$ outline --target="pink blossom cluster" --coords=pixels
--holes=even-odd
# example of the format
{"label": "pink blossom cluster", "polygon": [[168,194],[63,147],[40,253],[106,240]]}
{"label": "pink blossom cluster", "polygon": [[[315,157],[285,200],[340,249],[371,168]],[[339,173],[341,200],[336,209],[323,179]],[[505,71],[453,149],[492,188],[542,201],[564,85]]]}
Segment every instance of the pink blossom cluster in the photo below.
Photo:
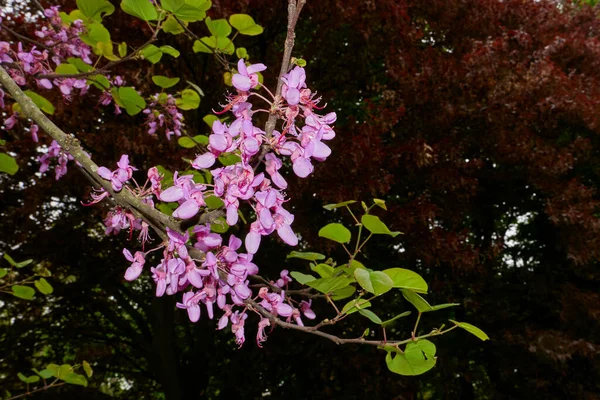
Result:
{"label": "pink blossom cluster", "polygon": [[146,119],[146,123],[148,126],[148,133],[151,135],[155,134],[159,128],[164,129],[167,139],[170,140],[172,135],[179,137],[182,133],[183,121],[183,116],[178,110],[176,104],[176,100],[172,95],[168,94],[166,95],[157,93],[151,97],[151,101],[143,112],[147,115]]}
{"label": "pink blossom cluster", "polygon": [[65,152],[59,144],[54,140],[53,140],[47,152],[38,158],[38,160],[40,163],[40,167],[39,172],[44,173],[48,170],[50,166],[51,160],[56,159],[56,165],[54,169],[55,173],[55,179],[58,180],[67,173],[67,165],[68,161],[75,160],[69,153]]}

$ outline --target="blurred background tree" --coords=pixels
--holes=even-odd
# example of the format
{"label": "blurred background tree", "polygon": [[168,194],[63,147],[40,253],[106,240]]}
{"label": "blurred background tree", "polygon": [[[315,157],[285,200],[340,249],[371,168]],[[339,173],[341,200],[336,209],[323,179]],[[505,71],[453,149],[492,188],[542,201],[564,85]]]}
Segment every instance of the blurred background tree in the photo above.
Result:
{"label": "blurred background tree", "polygon": [[[72,170],[60,181],[37,175],[37,150],[27,136],[1,130],[8,150],[16,152],[21,169],[14,177],[0,175],[0,249],[19,259],[31,258],[52,271],[53,295],[28,302],[0,296],[0,387],[15,393],[21,385],[15,374],[59,360],[93,362],[95,374],[88,388],[64,387],[36,395],[40,398],[207,399],[253,398],[328,399],[511,399],[519,398],[598,399],[600,391],[600,272],[599,174],[600,170],[600,27],[597,7],[560,1],[439,0],[309,1],[299,23],[295,55],[306,59],[308,79],[338,114],[332,157],[305,181],[288,174],[296,229],[309,249],[324,252],[333,250],[314,235],[326,220],[342,217],[323,210],[321,205],[351,199],[383,198],[388,204],[386,223],[406,235],[370,243],[365,252],[373,268],[405,267],[419,272],[430,284],[433,302],[463,302],[454,312],[484,329],[493,340],[483,343],[467,334],[439,338],[440,361],[434,370],[415,379],[391,374],[371,349],[344,347],[293,332],[275,331],[261,350],[250,341],[239,351],[229,334],[215,331],[215,323],[204,318],[192,325],[184,312],[175,311],[173,298],[154,298],[148,275],[132,284],[122,280],[127,264],[120,251],[127,243],[127,234],[105,238],[101,221],[106,209],[79,205],[91,188],[83,176]],[[75,132],[100,165],[111,165],[123,153],[131,154],[132,164],[144,169],[160,164],[183,170],[190,153],[164,138],[147,135],[143,116],[115,115],[92,95],[57,108],[52,119],[67,132]],[[153,66],[141,61],[115,70],[147,95],[154,92],[151,75],[179,76],[197,83],[206,94],[198,111],[185,114],[188,130],[206,134],[210,128],[201,120],[224,98],[223,69],[210,55],[192,52],[190,40],[165,34],[160,40],[182,51],[179,59]],[[209,15],[215,19],[237,12],[248,13],[266,29],[262,35],[238,39],[251,55],[250,61],[266,63],[265,82],[273,82],[284,45],[286,13],[279,0],[214,1]],[[143,23],[133,24],[113,0],[117,10],[106,22],[114,41],[141,45],[150,34]],[[285,267],[300,270],[306,265],[284,260],[289,247],[270,239],[256,261],[268,277]],[[25,1],[4,4],[4,24],[25,35],[32,36],[36,24],[27,15],[36,9]],[[338,330],[359,336],[364,328],[363,320],[349,318]],[[378,304],[391,316],[409,306],[400,297],[392,304]],[[42,2],[44,6],[59,4],[67,11],[75,7],[74,1]],[[190,29],[204,36],[205,26],[191,24]],[[413,326],[398,324],[399,333],[406,334]],[[11,40],[10,33],[0,30],[0,40]]]}

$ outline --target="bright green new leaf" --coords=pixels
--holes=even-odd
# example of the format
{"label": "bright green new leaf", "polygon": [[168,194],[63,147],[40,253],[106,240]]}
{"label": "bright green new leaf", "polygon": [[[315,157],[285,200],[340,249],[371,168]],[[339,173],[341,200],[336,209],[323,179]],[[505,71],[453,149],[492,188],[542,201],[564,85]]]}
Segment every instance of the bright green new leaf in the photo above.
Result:
{"label": "bright green new leaf", "polygon": [[326,258],[325,255],[319,253],[309,252],[304,252],[292,251],[291,253],[287,255],[286,259],[293,258],[297,258],[310,261],[314,261],[323,260]]}
{"label": "bright green new leaf", "polygon": [[34,375],[27,377],[23,374],[22,373],[18,373],[18,376],[20,380],[26,383],[34,383],[38,381],[39,381],[40,377],[35,375]]}
{"label": "bright green new leaf", "polygon": [[422,293],[427,294],[428,286],[424,279],[417,273],[407,269],[399,268],[391,268],[383,271],[386,274],[392,279],[394,288],[409,289],[414,291],[418,293]]}
{"label": "bright green new leaf", "polygon": [[118,95],[120,100],[126,109],[127,113],[130,115],[136,115],[146,107],[146,103],[144,99],[137,92],[133,87],[118,87]]}
{"label": "bright green new leaf", "polygon": [[387,208],[384,200],[374,198],[374,203],[381,208],[387,211]]}
{"label": "bright green new leaf", "polygon": [[350,204],[356,203],[356,201],[354,200],[348,200],[350,201],[345,201],[340,203],[324,205],[323,208],[327,210],[331,210],[336,208],[343,207]]}
{"label": "bright green new leaf", "polygon": [[222,165],[226,166],[233,165],[239,163],[241,159],[238,155],[231,153],[226,153],[218,157],[219,163],[220,161]]}
{"label": "bright green new leaf", "polygon": [[124,57],[127,55],[128,47],[126,42],[121,42],[118,46],[118,52],[120,57]]}
{"label": "bright green new leaf", "polygon": [[161,60],[163,53],[158,47],[152,44],[151,44],[141,49],[141,54],[143,58],[149,61],[154,64],[155,64]]}
{"label": "bright green new leaf", "polygon": [[192,82],[188,80],[185,81],[201,96],[203,96],[205,95],[203,91],[199,86]]}
{"label": "bright green new leaf", "polygon": [[158,19],[158,14],[156,8],[150,1],[146,0],[121,0],[121,7],[123,11],[131,15],[141,19],[145,21],[150,21]]}
{"label": "bright green new leaf", "polygon": [[218,117],[212,114],[207,114],[207,115],[203,117],[203,121],[211,128],[212,128],[212,124],[219,119]]}
{"label": "bright green new leaf", "polygon": [[176,16],[183,21],[190,22],[200,21],[206,17],[206,12],[212,5],[210,1],[206,0],[161,0],[161,4],[164,9],[171,12]]}
{"label": "bright green new leaf", "polygon": [[386,234],[394,237],[400,234],[402,232],[394,232],[390,231],[386,225],[376,216],[366,214],[362,216],[361,221],[364,227],[374,234]]}
{"label": "bright green new leaf", "polygon": [[[183,33],[185,30],[177,21],[173,16],[169,15],[165,21],[162,25],[162,29],[164,32],[176,35]],[[187,22],[183,22],[187,27]]]}
{"label": "bright green new leaf", "polygon": [[357,311],[362,315],[366,317],[376,324],[380,324],[383,322],[382,321],[376,314],[369,310],[365,309],[361,309]]}
{"label": "bright green new leaf", "polygon": [[309,282],[316,280],[317,278],[309,274],[305,274],[297,271],[293,271],[289,273],[295,280],[301,284],[305,285]]}
{"label": "bright green new leaf", "polygon": [[420,312],[424,312],[431,311],[432,308],[430,304],[418,294],[411,290],[406,289],[402,289],[403,297],[408,301]]}
{"label": "bright green new leaf", "polygon": [[345,304],[341,311],[342,314],[351,314],[360,310],[361,309],[365,309],[371,306],[370,302],[364,299],[354,299]]}
{"label": "bright green new leaf", "polygon": [[112,42],[108,41],[106,42],[97,42],[96,45],[96,54],[102,56],[111,61],[115,61],[120,59],[116,56],[113,51],[113,46]]}
{"label": "bright green new leaf", "polygon": [[60,74],[78,74],[79,72],[78,68],[74,65],[70,64],[66,63],[68,64],[61,64],[56,67],[55,72],[55,73]]}
{"label": "bright green new leaf", "polygon": [[205,145],[204,146],[208,145],[209,141],[209,140],[208,136],[204,135],[195,135],[193,138],[193,140],[201,145]]}
{"label": "bright green new leaf", "polygon": [[84,375],[79,374],[72,372],[67,374],[63,377],[60,378],[67,383],[87,387],[87,380]]}
{"label": "bright green new leaf", "polygon": [[152,81],[158,86],[162,88],[169,88],[175,85],[180,81],[180,77],[171,78],[164,76],[160,75],[156,75],[152,77]]}
{"label": "bright green new leaf", "polygon": [[74,65],[77,69],[78,71],[83,72],[88,72],[94,70],[93,66],[86,63],[80,58],[69,57],[67,60],[68,63]]}
{"label": "bright green new leaf", "polygon": [[247,60],[249,57],[246,48],[242,47],[238,47],[235,52],[238,59],[243,58]]}
{"label": "bright green new leaf", "polygon": [[356,288],[351,285],[332,292],[330,296],[332,300],[336,300],[335,301],[344,299],[350,297],[356,292]]}
{"label": "bright green new leaf", "polygon": [[477,327],[468,323],[455,321],[453,320],[449,320],[454,324],[472,334],[482,340],[482,341],[489,340],[489,337],[484,331]]}
{"label": "bright green new leaf", "polygon": [[240,34],[252,36],[258,35],[262,33],[263,29],[260,25],[256,24],[252,17],[248,15],[244,14],[234,14],[229,17],[229,23],[240,32]]}
{"label": "bright green new leaf", "polygon": [[110,33],[101,23],[97,22],[93,22],[87,26],[87,34],[80,37],[85,43],[93,47],[99,42],[111,43]]}
{"label": "bright green new leaf", "polygon": [[313,281],[307,283],[307,285],[323,293],[327,294],[332,292],[343,288],[347,286],[354,281],[350,278],[342,277],[332,277],[326,278],[317,279]]}
{"label": "bright green new leaf", "polygon": [[219,37],[227,37],[233,31],[226,19],[221,19],[213,20],[208,16],[204,21],[206,25],[212,36]]}
{"label": "bright green new leaf", "polygon": [[33,259],[29,259],[21,262],[19,262],[14,266],[17,268],[22,268],[26,266],[27,266],[33,262]]}
{"label": "bright green new leaf", "polygon": [[199,40],[196,40],[193,45],[193,51],[197,53],[197,52],[210,53],[217,50],[229,55],[233,54],[235,49],[233,44],[230,39],[226,37],[221,37],[211,36],[209,37],[203,37]]}
{"label": "bright green new leaf", "polygon": [[47,295],[52,293],[53,291],[53,287],[48,283],[46,279],[42,278],[40,278],[33,283],[36,287],[42,294]]}
{"label": "bright green new leaf", "polygon": [[195,91],[191,89],[184,89],[181,93],[181,97],[176,100],[176,106],[183,110],[189,110],[198,108],[200,103],[200,98],[199,94]]}
{"label": "bright green new leaf", "polygon": [[13,295],[22,299],[28,300],[32,300],[33,299],[35,294],[35,290],[32,288],[28,286],[18,285],[14,285],[11,287],[12,293]]}
{"label": "bright green new leaf", "polygon": [[78,8],[84,15],[92,20],[96,21],[100,21],[105,16],[111,15],[115,10],[114,6],[107,0],[77,0],[76,3]]}
{"label": "bright green new leaf", "polygon": [[349,243],[351,239],[351,233],[346,227],[341,224],[337,223],[331,223],[320,229],[319,234],[318,232],[319,237],[323,237],[334,241],[340,243]]}
{"label": "bright green new leaf", "polygon": [[301,67],[305,67],[307,64],[306,60],[305,60],[301,58],[296,58],[295,60],[295,64]]}
{"label": "bright green new leaf", "polygon": [[83,368],[88,378],[92,377],[93,373],[93,370],[91,366],[87,361],[83,361],[82,366],[83,364]]}
{"label": "bright green new leaf", "polygon": [[371,272],[365,269],[357,268],[354,271],[354,275],[357,281],[362,288],[371,293],[378,295],[385,293],[390,290],[393,286],[393,282],[391,278],[387,275],[380,271],[373,271]]}
{"label": "bright green new leaf", "polygon": [[101,90],[104,90],[110,88],[110,83],[108,79],[103,75],[97,74],[99,75],[94,75],[89,77],[88,82],[90,82],[96,87]]}
{"label": "bright green new leaf", "polygon": [[388,326],[395,322],[395,321],[399,319],[407,316],[411,314],[411,311],[406,311],[402,313],[397,315],[394,317],[385,321],[383,321],[381,325],[384,327]]}
{"label": "bright green new leaf", "polygon": [[8,173],[9,175],[13,175],[17,172],[19,168],[17,163],[15,159],[9,155],[5,153],[0,153],[0,172]]}
{"label": "bright green new leaf", "polygon": [[192,148],[197,146],[196,142],[192,139],[188,137],[180,137],[178,140],[178,145],[184,148]]}
{"label": "bright green new leaf", "polygon": [[8,273],[8,269],[6,268],[0,268],[0,279],[7,275]]}
{"label": "bright green new leaf", "polygon": [[226,220],[224,217],[220,217],[212,223],[211,224],[211,231],[217,233],[226,233],[229,228],[228,223],[227,225]]}
{"label": "bright green new leaf", "polygon": [[331,265],[322,263],[318,264],[311,267],[312,270],[321,276],[321,278],[327,278],[332,276],[334,271],[334,269]]}
{"label": "bright green new leaf", "polygon": [[47,379],[53,376],[54,376],[54,374],[53,370],[47,368],[40,371],[33,369],[34,373],[35,372],[41,377],[44,379]]}
{"label": "bright green new leaf", "polygon": [[224,206],[224,202],[219,198],[215,196],[208,196],[204,198],[206,204],[209,209],[219,209],[223,207]]}
{"label": "bright green new leaf", "polygon": [[177,58],[180,56],[180,52],[178,50],[171,46],[167,45],[164,45],[159,48],[162,53],[167,54],[175,58]]}
{"label": "bright green new leaf", "polygon": [[424,339],[413,342],[409,342],[406,347],[404,353],[396,353],[394,358],[390,350],[386,356],[386,363],[390,371],[401,375],[410,376],[420,375],[428,371],[436,365],[436,348],[433,343]]}

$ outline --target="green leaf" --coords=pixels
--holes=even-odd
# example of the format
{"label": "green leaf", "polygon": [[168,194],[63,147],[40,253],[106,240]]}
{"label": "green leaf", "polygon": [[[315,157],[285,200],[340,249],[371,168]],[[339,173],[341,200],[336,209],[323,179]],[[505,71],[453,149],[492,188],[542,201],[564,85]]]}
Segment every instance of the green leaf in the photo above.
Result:
{"label": "green leaf", "polygon": [[34,383],[38,381],[39,381],[40,377],[35,375],[34,375],[27,377],[23,374],[22,373],[18,373],[18,376],[20,380],[26,383]]}
{"label": "green leaf", "polygon": [[354,286],[350,285],[350,286],[345,287],[335,291],[331,293],[331,296],[332,300],[341,300],[350,297],[356,292],[356,288]]}
{"label": "green leaf", "polygon": [[101,23],[97,22],[93,22],[87,26],[87,34],[80,36],[81,39],[87,44],[93,47],[100,42],[107,43],[111,43],[110,33]]}
{"label": "green leaf", "polygon": [[206,17],[206,12],[212,5],[210,1],[206,0],[161,0],[161,4],[164,9],[171,12],[183,21],[190,22],[200,21]]}
{"label": "green leaf", "polygon": [[196,142],[192,139],[188,137],[180,137],[178,140],[178,145],[184,148],[192,148],[196,147]]}
{"label": "green leaf", "polygon": [[68,63],[66,64],[61,64],[56,67],[55,72],[55,73],[60,74],[69,74],[69,75],[73,74],[77,74],[80,72],[79,71],[76,66]]}
{"label": "green leaf", "polygon": [[35,294],[35,290],[32,288],[28,286],[18,285],[14,285],[11,287],[12,293],[13,295],[22,299],[28,300],[32,300],[33,299]]}
{"label": "green leaf", "polygon": [[110,88],[111,85],[108,79],[103,75],[98,74],[100,75],[94,75],[89,78],[88,82],[90,82],[96,87],[101,90],[105,90],[109,88]]}
{"label": "green leaf", "polygon": [[374,198],[374,203],[381,208],[387,211],[387,208],[384,200]]}
{"label": "green leaf", "polygon": [[92,377],[93,373],[93,370],[89,363],[87,361],[83,361],[82,365],[86,375],[87,375],[88,378]]}
{"label": "green leaf", "polygon": [[[49,364],[46,366],[46,370],[50,371],[53,374],[50,376],[53,376],[57,378],[59,377],[59,372],[60,366],[56,364]],[[44,372],[43,370],[42,372]]]}
{"label": "green leaf", "polygon": [[249,57],[246,48],[242,47],[238,47],[235,52],[238,59],[241,58],[248,59]]}
{"label": "green leaf", "polygon": [[120,100],[126,109],[127,113],[130,115],[136,115],[146,107],[146,102],[137,92],[133,87],[118,87],[118,95]]}
{"label": "green leaf", "polygon": [[431,305],[431,310],[427,310],[426,312],[435,311],[451,307],[460,306],[460,303],[442,303],[444,304],[440,304],[432,306]]}
{"label": "green leaf", "polygon": [[47,368],[41,371],[34,370],[38,375],[44,379],[47,379],[53,376],[54,376],[54,374],[53,370]]}
{"label": "green leaf", "polygon": [[229,23],[240,32],[240,34],[252,36],[258,35],[262,33],[263,29],[260,25],[256,24],[252,17],[248,15],[244,14],[234,14],[229,17]]}
{"label": "green leaf", "polygon": [[225,166],[233,165],[238,163],[242,160],[241,159],[238,155],[231,153],[224,153],[224,154],[218,157],[218,160]]}
{"label": "green leaf", "polygon": [[323,206],[323,208],[327,210],[331,210],[336,208],[343,207],[350,204],[356,203],[356,201],[354,200],[348,200],[350,201],[345,201],[340,203],[332,204],[328,204]]}
{"label": "green leaf", "polygon": [[176,99],[176,106],[181,109],[185,110],[198,109],[200,102],[200,97],[197,92],[191,89],[184,89],[181,93],[181,98]]}
{"label": "green leaf", "polygon": [[96,45],[96,49],[95,53],[100,56],[102,56],[111,61],[115,61],[120,59],[116,56],[113,51],[113,46],[112,42],[108,41],[106,42],[97,42]]}
{"label": "green leaf", "polygon": [[167,54],[175,58],[177,58],[180,56],[180,52],[178,50],[171,46],[167,45],[164,45],[159,48],[162,53]]}
{"label": "green leaf", "polygon": [[36,287],[42,294],[47,295],[52,293],[53,292],[53,288],[44,278],[40,278],[40,279],[35,281],[34,284]]}
{"label": "green leaf", "polygon": [[436,362],[436,356],[435,358],[436,348],[432,342],[422,339],[415,342],[409,342],[406,347],[404,353],[396,353],[394,358],[391,351],[386,356],[386,363],[390,371],[401,375],[410,376],[414,376],[422,374],[428,371],[435,366]]}
{"label": "green leaf", "polygon": [[14,158],[5,153],[0,153],[0,172],[4,172],[10,174],[8,175],[13,175],[18,171],[19,167]]}
{"label": "green leaf", "polygon": [[365,309],[371,306],[370,302],[364,299],[354,299],[345,304],[341,311],[342,314],[348,314],[348,315],[358,311],[362,309]]}
{"label": "green leaf", "polygon": [[204,96],[205,95],[203,91],[199,86],[192,82],[188,80],[186,81],[200,96]]}
{"label": "green leaf", "polygon": [[219,217],[218,219],[211,223],[211,231],[217,233],[226,233],[229,228],[229,227],[224,217]]}
{"label": "green leaf", "polygon": [[306,60],[305,60],[301,58],[295,58],[294,60],[296,65],[300,66],[301,67],[305,67],[307,64]]}
{"label": "green leaf", "polygon": [[426,294],[428,290],[428,286],[424,279],[417,273],[407,269],[399,268],[392,268],[382,271],[386,274],[392,279],[394,288],[409,289],[418,293],[422,293]]}
{"label": "green leaf", "polygon": [[411,311],[406,311],[402,313],[397,315],[394,317],[383,322],[382,322],[381,326],[385,327],[392,324],[394,322],[399,319],[407,316],[411,314]]}
{"label": "green leaf", "polygon": [[150,21],[158,19],[158,14],[156,8],[150,1],[146,0],[121,0],[121,6],[122,10],[126,13],[141,19],[145,21]]}
{"label": "green leaf", "polygon": [[0,268],[0,279],[7,275],[8,273],[8,269],[6,268]]}
{"label": "green leaf", "polygon": [[124,57],[127,55],[128,47],[126,42],[121,42],[118,46],[118,52],[120,57]]}
{"label": "green leaf", "polygon": [[319,237],[323,237],[339,243],[349,243],[351,239],[351,232],[345,227],[341,224],[337,223],[330,223],[321,229],[318,234]]}
{"label": "green leaf", "polygon": [[180,81],[180,77],[171,78],[164,76],[160,75],[156,75],[152,77],[152,81],[158,86],[162,88],[169,88],[175,85]]}
{"label": "green leaf", "polygon": [[84,375],[79,374],[72,372],[67,374],[63,377],[60,378],[67,383],[87,387],[87,380]]}
{"label": "green leaf", "polygon": [[371,272],[365,269],[357,268],[354,271],[354,275],[357,281],[362,288],[371,293],[378,295],[385,293],[390,290],[393,286],[393,282],[389,276],[384,273],[380,271],[375,271]]}
{"label": "green leaf", "polygon": [[86,63],[80,58],[69,57],[67,60],[68,63],[74,65],[77,69],[78,71],[83,72],[88,72],[94,70],[93,66]]}
{"label": "green leaf", "polygon": [[110,2],[106,0],[77,0],[76,3],[78,8],[84,15],[92,20],[96,21],[100,21],[105,16],[111,15],[115,10],[114,6]]}
{"label": "green leaf", "polygon": [[16,263],[15,267],[18,268],[22,268],[26,266],[27,266],[33,262],[33,259],[29,259],[24,261]]}
{"label": "green leaf", "polygon": [[403,297],[408,301],[420,312],[424,312],[431,311],[432,308],[430,304],[418,294],[411,290],[406,289],[402,289]]}
{"label": "green leaf", "polygon": [[318,273],[322,278],[327,278],[332,276],[334,271],[334,268],[330,265],[322,263],[311,267],[311,268],[314,272]]}
{"label": "green leaf", "polygon": [[212,124],[219,119],[218,117],[212,114],[207,114],[207,115],[203,117],[203,121],[210,127],[212,128]]}
{"label": "green leaf", "polygon": [[235,47],[230,39],[226,37],[221,37],[212,36],[208,37],[203,37],[199,40],[194,41],[193,47],[193,51],[197,53],[200,52],[207,53],[211,53],[218,50],[226,54],[230,55],[234,53]]}
{"label": "green leaf", "polygon": [[209,141],[209,140],[208,136],[204,135],[195,135],[193,138],[193,140],[201,145],[205,145],[204,146],[208,145]]}
{"label": "green leaf", "polygon": [[156,64],[162,58],[163,52],[156,46],[152,44],[151,44],[141,49],[141,54],[143,58],[151,62],[151,63]]}
{"label": "green leaf", "polygon": [[310,261],[324,260],[326,256],[319,253],[309,252],[303,252],[293,251],[287,255],[286,259],[293,258],[297,258]]}
{"label": "green leaf", "polygon": [[361,221],[365,228],[367,228],[371,233],[376,234],[386,234],[394,237],[400,234],[402,232],[394,232],[390,231],[386,225],[376,216],[366,214],[362,216]]}
{"label": "green leaf", "polygon": [[[169,15],[165,21],[162,25],[162,29],[164,32],[176,35],[183,33],[185,30],[177,21],[173,16]],[[187,25],[186,21],[183,23]]]}
{"label": "green leaf", "polygon": [[489,337],[484,331],[477,327],[471,324],[463,322],[453,321],[455,320],[449,320],[454,324],[472,334],[482,340],[482,341],[489,340]]}
{"label": "green leaf", "polygon": [[219,209],[223,207],[224,206],[224,202],[219,198],[215,196],[208,196],[204,199],[208,208],[213,209]]}
{"label": "green leaf", "polygon": [[357,311],[362,315],[366,317],[376,324],[380,324],[383,322],[382,321],[376,314],[369,310],[365,309],[361,309]]}
{"label": "green leaf", "polygon": [[47,114],[54,114],[55,109],[51,102],[42,96],[30,90],[23,91],[34,103],[40,109]]}
{"label": "green leaf", "polygon": [[295,271],[291,271],[290,274],[297,282],[304,285],[308,283],[317,279],[313,276],[309,274],[305,274],[300,272]]}
{"label": "green leaf", "polygon": [[226,19],[221,19],[213,20],[208,16],[204,21],[206,25],[212,36],[219,37],[227,37],[233,31]]}
{"label": "green leaf", "polygon": [[326,278],[317,279],[313,281],[307,283],[307,285],[325,294],[341,289],[347,286],[354,281],[350,278],[342,277],[332,277]]}

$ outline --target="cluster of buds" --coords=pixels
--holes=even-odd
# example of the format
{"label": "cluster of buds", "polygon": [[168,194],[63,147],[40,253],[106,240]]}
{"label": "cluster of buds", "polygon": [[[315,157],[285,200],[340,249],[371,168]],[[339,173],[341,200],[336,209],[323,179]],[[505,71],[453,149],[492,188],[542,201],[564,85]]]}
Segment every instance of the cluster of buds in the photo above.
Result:
{"label": "cluster of buds", "polygon": [[142,111],[147,115],[146,119],[146,123],[148,126],[148,134],[153,135],[160,129],[164,129],[167,139],[170,140],[171,136],[174,135],[178,137],[182,135],[183,120],[183,116],[178,110],[176,104],[176,100],[171,94],[158,93],[150,97],[152,100],[148,106],[148,107]]}

